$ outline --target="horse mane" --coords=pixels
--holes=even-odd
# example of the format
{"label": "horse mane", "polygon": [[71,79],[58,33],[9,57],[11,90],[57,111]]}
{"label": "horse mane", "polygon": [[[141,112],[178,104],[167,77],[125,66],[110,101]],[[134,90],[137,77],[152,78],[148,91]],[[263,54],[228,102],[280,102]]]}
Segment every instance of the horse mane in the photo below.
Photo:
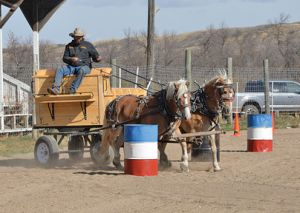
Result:
{"label": "horse mane", "polygon": [[214,84],[219,82],[222,78],[223,81],[227,81],[228,77],[225,69],[219,69],[218,70],[217,69],[218,75],[209,80],[206,84],[205,82],[205,86],[208,85]]}
{"label": "horse mane", "polygon": [[173,98],[174,96],[174,94],[176,90],[176,85],[179,85],[176,97],[177,99],[183,95],[184,93],[188,92],[188,88],[186,84],[187,81],[183,79],[179,79],[181,80],[169,82],[166,88],[166,99],[169,100]]}

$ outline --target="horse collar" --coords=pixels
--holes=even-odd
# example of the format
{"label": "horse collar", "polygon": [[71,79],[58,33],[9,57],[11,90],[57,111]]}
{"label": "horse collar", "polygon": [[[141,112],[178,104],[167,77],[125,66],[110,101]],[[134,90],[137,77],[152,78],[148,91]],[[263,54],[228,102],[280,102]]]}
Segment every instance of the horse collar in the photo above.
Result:
{"label": "horse collar", "polygon": [[192,112],[194,112],[198,111],[202,114],[208,117],[214,123],[215,123],[214,120],[218,115],[220,113],[212,111],[211,111],[208,106],[207,102],[207,98],[205,93],[203,89],[204,88],[201,88],[193,92],[191,100],[192,108]]}

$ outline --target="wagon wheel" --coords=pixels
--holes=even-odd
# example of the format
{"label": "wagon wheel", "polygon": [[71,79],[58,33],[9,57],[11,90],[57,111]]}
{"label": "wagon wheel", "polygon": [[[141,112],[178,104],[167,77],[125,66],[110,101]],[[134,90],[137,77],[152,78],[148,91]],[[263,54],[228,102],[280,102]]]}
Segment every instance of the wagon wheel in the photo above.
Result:
{"label": "wagon wheel", "polygon": [[54,166],[58,160],[59,158],[59,149],[58,145],[56,141],[53,137],[44,135],[37,139],[34,149],[34,155],[36,162],[40,165],[45,167]]}
{"label": "wagon wheel", "polygon": [[68,150],[69,158],[74,161],[79,161],[83,159],[84,151],[84,140],[82,136],[78,136],[78,135],[76,136],[71,136],[70,140],[68,142]]}

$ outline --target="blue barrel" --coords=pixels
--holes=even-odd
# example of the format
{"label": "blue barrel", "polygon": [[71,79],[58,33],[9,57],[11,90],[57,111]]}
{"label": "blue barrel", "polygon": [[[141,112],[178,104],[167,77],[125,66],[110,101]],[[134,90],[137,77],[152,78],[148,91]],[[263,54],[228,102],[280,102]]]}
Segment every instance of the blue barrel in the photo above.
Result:
{"label": "blue barrel", "polygon": [[272,115],[270,114],[250,114],[249,113],[247,122],[248,126],[247,135],[247,150],[250,152],[272,152],[273,132]]}
{"label": "blue barrel", "polygon": [[124,170],[125,174],[129,174],[139,176],[156,176],[158,173],[158,146],[157,142],[158,138],[158,125],[133,124],[124,125]]}

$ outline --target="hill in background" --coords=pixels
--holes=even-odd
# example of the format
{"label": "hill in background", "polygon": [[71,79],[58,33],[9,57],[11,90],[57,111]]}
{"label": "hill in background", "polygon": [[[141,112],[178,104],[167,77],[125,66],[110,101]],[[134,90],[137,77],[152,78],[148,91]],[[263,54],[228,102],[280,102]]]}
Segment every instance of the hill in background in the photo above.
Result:
{"label": "hill in background", "polygon": [[[172,66],[183,65],[184,61],[184,51],[188,48],[192,49],[193,66],[223,67],[227,57],[232,57],[235,66],[246,67],[261,66],[263,60],[267,57],[270,61],[270,65],[276,67],[300,67],[300,22],[287,24],[273,24],[253,27],[241,28],[225,28],[215,29],[212,27],[206,30],[182,34],[166,33],[156,38],[155,53],[156,63],[162,66]],[[97,49],[108,59],[116,58],[120,64],[133,65],[146,65],[146,38],[145,33],[133,33],[127,32],[124,39],[118,40],[102,41],[96,42]]]}
{"label": "hill in background", "polygon": [[[206,30],[188,33],[178,34],[170,32],[165,33],[156,37],[155,46],[155,64],[160,67],[173,69],[184,66],[185,55],[185,50],[188,48],[192,49],[192,67],[198,67],[217,68],[226,66],[226,58],[232,57],[234,67],[261,67],[264,59],[268,58],[270,67],[285,68],[291,68],[300,67],[300,22],[294,23],[279,23],[253,27],[241,28],[231,28],[221,27],[217,29],[211,27]],[[98,41],[94,43],[96,47],[105,59],[102,63],[103,66],[112,59],[117,59],[117,63],[123,66],[146,66],[146,33],[137,33],[127,30],[124,34],[124,38],[119,40],[114,40]],[[32,49],[31,40],[21,41],[11,33],[7,48],[4,51],[4,72],[30,85],[32,73]],[[40,60],[41,68],[51,68],[55,69],[62,64],[62,57],[64,49],[64,44],[54,44],[48,41],[40,41]]]}

